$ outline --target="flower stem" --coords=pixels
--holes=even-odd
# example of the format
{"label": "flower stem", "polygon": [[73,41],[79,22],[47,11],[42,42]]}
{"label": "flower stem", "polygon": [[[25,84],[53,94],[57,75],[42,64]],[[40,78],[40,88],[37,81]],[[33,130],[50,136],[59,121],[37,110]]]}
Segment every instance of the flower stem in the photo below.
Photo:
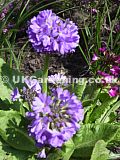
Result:
{"label": "flower stem", "polygon": [[45,58],[44,62],[43,75],[43,82],[42,86],[44,94],[45,93],[47,93],[47,81],[46,81],[48,77],[48,73],[49,59],[49,55],[46,55]]}

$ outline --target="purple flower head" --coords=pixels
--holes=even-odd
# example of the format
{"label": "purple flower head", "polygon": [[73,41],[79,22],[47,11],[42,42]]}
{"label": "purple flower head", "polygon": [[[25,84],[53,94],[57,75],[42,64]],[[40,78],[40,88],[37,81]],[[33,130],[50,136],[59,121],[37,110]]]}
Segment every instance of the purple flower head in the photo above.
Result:
{"label": "purple flower head", "polygon": [[21,95],[20,94],[18,88],[16,88],[12,91],[11,96],[11,100],[14,101],[15,101],[20,98]]}
{"label": "purple flower head", "polygon": [[30,125],[29,126],[29,135],[33,137],[36,141],[37,146],[41,146],[42,147],[46,146],[53,147],[61,147],[65,141],[69,140],[76,132],[80,127],[79,122],[83,120],[84,115],[84,111],[81,103],[74,94],[71,94],[68,90],[64,90],[61,88],[57,88],[52,90],[51,96],[47,96],[46,94],[40,94],[34,98],[33,102],[31,107],[33,112],[27,112],[27,117],[32,120]]}
{"label": "purple flower head", "polygon": [[78,29],[76,25],[71,21],[68,18],[65,22],[59,18],[56,14],[51,11],[53,10],[46,10],[39,12],[39,14],[38,15],[33,17],[30,22],[27,33],[28,33],[29,39],[32,44],[33,48],[38,52],[44,53],[45,52],[56,52],[64,55],[65,54],[70,52],[74,52],[76,47],[78,46],[79,40]]}

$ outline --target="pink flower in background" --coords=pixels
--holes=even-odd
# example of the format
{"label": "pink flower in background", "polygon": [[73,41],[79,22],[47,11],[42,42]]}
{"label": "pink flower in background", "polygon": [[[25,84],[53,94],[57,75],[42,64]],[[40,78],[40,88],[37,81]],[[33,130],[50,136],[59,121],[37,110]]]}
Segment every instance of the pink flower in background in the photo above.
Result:
{"label": "pink flower in background", "polygon": [[119,87],[117,86],[113,86],[115,87],[111,87],[111,89],[109,91],[109,95],[112,97],[114,97],[118,95]]}
{"label": "pink flower in background", "polygon": [[97,54],[95,53],[94,52],[92,59],[92,61],[97,61],[99,58]]}
{"label": "pink flower in background", "polygon": [[100,52],[105,52],[106,51],[106,47],[102,47],[100,48],[99,49]]}
{"label": "pink flower in background", "polygon": [[112,66],[112,68],[110,70],[113,75],[118,76],[120,73],[120,68],[117,66]]}

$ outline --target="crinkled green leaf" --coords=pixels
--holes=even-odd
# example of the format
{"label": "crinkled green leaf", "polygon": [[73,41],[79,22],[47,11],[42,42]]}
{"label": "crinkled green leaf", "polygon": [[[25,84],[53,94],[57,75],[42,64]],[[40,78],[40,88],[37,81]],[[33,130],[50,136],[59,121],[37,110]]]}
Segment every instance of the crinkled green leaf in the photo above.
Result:
{"label": "crinkled green leaf", "polygon": [[87,84],[87,80],[84,78],[80,79],[82,80],[81,83],[75,84],[74,91],[78,98],[79,99],[81,100],[82,96]]}
{"label": "crinkled green leaf", "polygon": [[109,156],[109,151],[106,147],[107,145],[103,140],[99,140],[95,145],[95,146],[92,153],[91,158],[90,160],[108,160]]}
{"label": "crinkled green leaf", "polygon": [[110,124],[106,124],[103,123],[99,124],[89,124],[83,125],[77,134],[73,137],[73,141],[75,145],[76,150],[75,151],[73,155],[75,157],[90,157],[92,153],[93,148],[95,145],[95,144],[97,141],[102,139],[103,140],[107,143],[111,142],[114,138],[116,134],[117,133],[119,128],[118,125]]}
{"label": "crinkled green leaf", "polygon": [[[95,107],[94,108],[94,109],[89,118],[89,122],[91,123],[96,121],[99,122],[103,122],[104,123],[107,117],[105,117],[107,112],[110,110],[112,104],[113,104],[117,101],[118,97],[111,97],[106,93],[104,96],[104,100],[102,100],[101,104],[102,102],[102,104]],[[102,93],[101,94],[102,96]]]}
{"label": "crinkled green leaf", "polygon": [[5,140],[4,141],[14,148],[16,149],[29,151],[33,152],[37,151],[36,150],[35,144],[32,138],[28,136],[28,134],[26,130],[27,128],[26,118],[25,120],[18,112],[14,111],[10,110],[12,111],[2,111],[1,109],[0,114],[0,133],[1,137]]}
{"label": "crinkled green leaf", "polygon": [[4,61],[4,60],[0,58],[0,89],[1,87],[0,92],[0,97],[2,100],[6,100],[6,99],[10,101],[11,101],[10,95],[12,91],[15,87],[17,87],[21,88],[23,86],[22,81],[22,74],[17,71],[10,68],[9,67]]}
{"label": "crinkled green leaf", "polygon": [[88,102],[88,100],[92,100],[96,99],[100,91],[100,87],[95,83],[91,83],[93,84],[87,84],[82,96],[82,100],[83,102],[87,100]]}
{"label": "crinkled green leaf", "polygon": [[31,153],[31,152],[24,151],[15,149],[11,147],[0,138],[0,160],[28,160],[28,158],[32,156]]}

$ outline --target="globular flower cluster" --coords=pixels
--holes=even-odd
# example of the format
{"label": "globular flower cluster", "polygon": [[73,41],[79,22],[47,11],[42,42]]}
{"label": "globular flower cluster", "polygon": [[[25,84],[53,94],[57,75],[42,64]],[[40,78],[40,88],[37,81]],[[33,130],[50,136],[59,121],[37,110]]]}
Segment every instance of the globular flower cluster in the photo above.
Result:
{"label": "globular flower cluster", "polygon": [[[34,138],[38,147],[43,148],[43,150],[37,155],[43,158],[45,158],[46,157],[44,147],[61,147],[64,143],[64,142],[68,140],[79,130],[80,126],[79,122],[83,120],[84,115],[84,111],[81,103],[74,94],[71,94],[68,90],[64,90],[60,87],[52,89],[50,96],[49,96],[44,93],[42,93],[41,87],[37,81],[38,80],[26,80],[25,82],[27,85],[22,93],[22,94],[26,95],[30,93],[27,93],[27,88],[34,93],[34,97],[32,97],[31,110],[33,110],[26,113],[27,118],[31,120],[31,124],[28,127],[29,131],[29,135]],[[15,89],[12,94],[12,98],[13,100],[17,100],[20,96],[19,90]],[[25,96],[21,95],[21,98]]]}
{"label": "globular flower cluster", "polygon": [[101,56],[95,53],[94,54],[92,59],[92,63],[94,62],[101,63],[99,64],[103,67],[104,65],[104,70],[98,70],[97,73],[100,77],[102,77],[101,81],[104,85],[105,86],[109,86],[109,90],[108,92],[111,97],[115,97],[115,96],[119,95],[119,85],[118,87],[120,72],[120,56],[109,52],[105,47],[103,47],[98,50],[102,53]]}
{"label": "globular flower cluster", "polygon": [[29,25],[27,33],[28,33],[29,39],[32,44],[33,48],[38,52],[44,53],[46,52],[55,53],[59,53],[63,55],[67,53],[74,52],[76,47],[78,46],[79,41],[78,28],[73,22],[68,19],[67,19],[64,21],[54,13],[53,14],[52,10],[43,10],[45,11],[40,11],[38,15],[33,17],[30,22]]}

